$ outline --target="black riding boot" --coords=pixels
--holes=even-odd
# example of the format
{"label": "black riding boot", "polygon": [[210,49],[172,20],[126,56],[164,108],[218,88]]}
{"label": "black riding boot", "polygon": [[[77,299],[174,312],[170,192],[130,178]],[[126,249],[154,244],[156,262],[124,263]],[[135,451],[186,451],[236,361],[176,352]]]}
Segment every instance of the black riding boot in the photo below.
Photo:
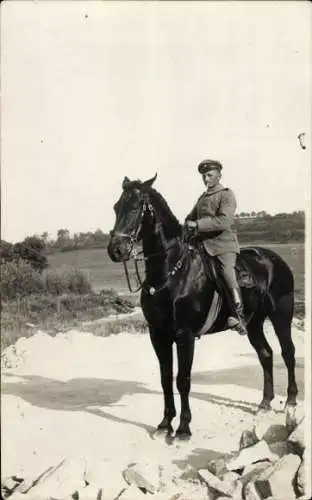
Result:
{"label": "black riding boot", "polygon": [[236,288],[230,289],[231,301],[232,299],[231,308],[235,316],[230,316],[228,319],[228,325],[230,329],[234,329],[241,335],[247,335],[248,333],[246,328],[246,324],[244,315],[243,310],[243,304],[241,296],[240,289]]}

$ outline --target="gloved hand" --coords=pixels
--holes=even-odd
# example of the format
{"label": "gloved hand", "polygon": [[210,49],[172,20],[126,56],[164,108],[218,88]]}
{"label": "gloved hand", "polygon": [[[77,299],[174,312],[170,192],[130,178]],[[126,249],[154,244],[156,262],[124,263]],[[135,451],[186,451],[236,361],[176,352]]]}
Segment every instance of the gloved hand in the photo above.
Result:
{"label": "gloved hand", "polygon": [[185,220],[184,226],[185,238],[188,240],[196,236],[197,234],[198,228],[197,221],[189,220]]}

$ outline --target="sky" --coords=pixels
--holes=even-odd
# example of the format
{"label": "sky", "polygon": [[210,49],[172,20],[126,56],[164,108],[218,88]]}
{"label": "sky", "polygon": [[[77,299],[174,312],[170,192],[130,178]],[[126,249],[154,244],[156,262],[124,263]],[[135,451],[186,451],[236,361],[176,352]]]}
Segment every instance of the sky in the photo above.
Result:
{"label": "sky", "polygon": [[[203,158],[216,158],[223,163],[223,184],[233,189],[237,199],[237,211],[288,212],[305,209],[310,202],[311,160],[311,11],[309,2],[151,2],[13,1],[1,4],[1,82],[2,92],[1,115],[1,237],[8,241],[19,241],[28,235],[49,232],[53,238],[59,228],[66,228],[72,233],[101,229],[106,233],[114,224],[113,204],[120,197],[123,177],[145,180],[158,173],[154,187],[163,194],[172,210],[182,222],[204,188],[196,167]],[[306,150],[300,147],[298,133],[305,133]]]}

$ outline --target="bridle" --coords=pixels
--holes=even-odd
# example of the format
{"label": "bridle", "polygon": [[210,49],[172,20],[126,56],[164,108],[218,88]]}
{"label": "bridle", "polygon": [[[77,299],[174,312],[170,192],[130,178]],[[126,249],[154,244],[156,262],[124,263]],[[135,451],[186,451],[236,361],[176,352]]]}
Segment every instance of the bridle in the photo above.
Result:
{"label": "bridle", "polygon": [[129,243],[131,246],[131,253],[133,250],[133,244],[137,243],[137,239],[141,229],[143,220],[145,213],[149,211],[150,215],[154,215],[154,208],[151,202],[147,193],[144,193],[142,199],[142,206],[138,216],[136,227],[129,233],[124,233],[116,231],[111,231],[111,235],[129,239]]}
{"label": "bridle", "polygon": [[[133,230],[129,234],[127,233],[111,231],[111,236],[116,236],[129,239],[130,250],[129,261],[131,258],[134,262],[136,278],[139,285],[135,290],[131,284],[127,261],[123,261],[123,264],[129,290],[132,293],[136,293],[143,288],[143,281],[140,275],[138,264],[139,261],[147,261],[153,257],[165,254],[177,243],[175,241],[173,245],[171,245],[161,252],[157,252],[147,255],[149,256],[139,255],[143,254],[143,250],[137,252],[134,246],[138,241],[138,237],[140,233],[144,216],[147,212],[151,216],[155,216],[155,211],[153,206],[147,193],[144,193],[142,199],[142,206],[137,218],[137,222]],[[167,274],[168,278],[174,276],[177,270],[181,268],[183,259],[180,258],[172,270]],[[150,287],[149,291],[152,296],[156,291],[154,287]],[[159,288],[159,291],[164,288],[165,288],[166,284]]]}

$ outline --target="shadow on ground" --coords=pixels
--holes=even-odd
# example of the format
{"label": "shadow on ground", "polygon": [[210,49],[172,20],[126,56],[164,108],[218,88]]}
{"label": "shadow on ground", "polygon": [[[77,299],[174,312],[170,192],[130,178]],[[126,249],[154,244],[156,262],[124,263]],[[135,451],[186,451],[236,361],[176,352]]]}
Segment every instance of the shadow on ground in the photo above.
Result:
{"label": "shadow on ground", "polygon": [[[194,372],[192,376],[192,381],[194,384],[213,385],[225,385],[232,384],[250,389],[261,390],[263,385],[263,373],[260,363],[257,365],[246,365],[234,368],[210,371],[206,371]],[[287,395],[287,370],[281,356],[274,355],[275,362],[274,363],[274,386],[276,394]],[[298,400],[304,400],[304,358],[298,357],[296,360],[296,379],[299,391]],[[241,356],[257,359],[257,354],[245,354]]]}
{"label": "shadow on ground", "polygon": [[[126,381],[80,378],[63,382],[38,376],[23,376],[23,383],[13,383],[7,382],[2,384],[2,394],[13,395],[21,398],[32,405],[51,410],[68,411],[84,411],[112,421],[136,426],[147,431],[150,435],[155,431],[155,427],[114,415],[104,409],[116,406],[123,396],[137,394],[150,394],[162,396],[162,392],[150,390],[142,384],[134,381]],[[243,401],[226,398],[207,393],[192,392],[191,397],[216,405],[240,409],[247,413],[254,414],[256,410],[256,405]],[[162,416],[162,410],[160,406],[159,413],[156,417],[160,420]],[[160,422],[155,421],[155,426]]]}
{"label": "shadow on ground", "polygon": [[231,454],[227,454],[215,451],[215,450],[199,448],[195,448],[192,452],[183,459],[179,460],[173,460],[172,463],[176,464],[181,470],[185,470],[185,469],[188,464],[198,470],[199,469],[206,468],[209,461],[214,460],[221,458],[226,458],[227,456],[231,456]]}
{"label": "shadow on ground", "polygon": [[[109,411],[103,411],[106,407],[116,406],[123,396],[137,394],[147,394],[162,395],[162,391],[152,391],[145,385],[136,381],[123,381],[112,379],[77,378],[64,382],[37,376],[18,376],[23,379],[23,383],[13,383],[7,382],[2,384],[2,394],[8,394],[20,397],[32,405],[47,409],[66,411],[84,411],[117,422],[133,425],[145,430],[150,434],[154,432],[155,428],[141,423],[110,414]],[[194,372],[192,376],[192,382],[199,385],[232,384],[242,387],[242,396],[244,392],[244,387],[257,390],[262,389],[263,380],[262,370],[260,365],[231,368],[227,370]],[[208,393],[204,393],[193,390],[190,397],[220,406],[238,409],[253,415],[257,409],[256,405],[243,399],[227,398]],[[282,361],[274,364],[275,392],[286,396],[287,372]],[[298,358],[296,371],[299,393],[298,400],[304,400],[304,367],[303,358]],[[162,408],[159,408],[159,415],[155,415],[160,421],[162,414]],[[159,423],[155,421],[155,426]]]}

